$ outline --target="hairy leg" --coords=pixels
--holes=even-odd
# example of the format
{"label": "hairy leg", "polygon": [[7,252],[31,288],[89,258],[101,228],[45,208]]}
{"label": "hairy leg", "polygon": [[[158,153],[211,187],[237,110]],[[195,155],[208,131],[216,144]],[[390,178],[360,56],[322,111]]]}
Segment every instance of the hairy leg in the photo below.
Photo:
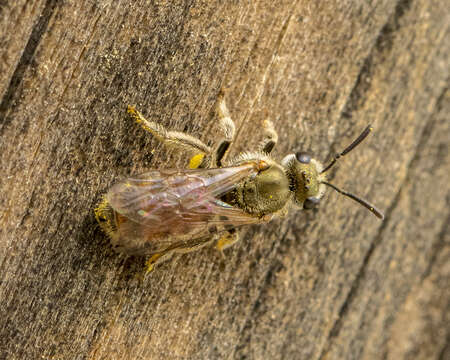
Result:
{"label": "hairy leg", "polygon": [[239,241],[239,234],[236,230],[235,228],[224,233],[218,238],[215,246],[217,250],[221,251],[223,254],[223,250],[224,250],[233,245],[238,241]]}
{"label": "hairy leg", "polygon": [[263,125],[264,129],[264,138],[260,145],[259,146],[258,150],[264,152],[262,153],[270,154],[273,149],[277,143],[278,139],[278,135],[273,126],[272,122],[269,120],[265,120]]}
{"label": "hairy leg", "polygon": [[234,139],[235,131],[235,126],[233,121],[231,118],[228,108],[227,108],[223,93],[222,92],[219,96],[217,107],[217,111],[219,119],[220,128],[223,134],[222,138],[219,143],[217,147],[215,152],[215,156],[211,164],[212,167],[222,167],[222,161],[226,155],[229,148]]}
{"label": "hairy leg", "polygon": [[211,148],[195,137],[185,133],[176,131],[170,131],[158,123],[145,119],[141,113],[131,106],[128,106],[128,112],[142,127],[167,145],[176,147],[184,151],[195,154],[190,161],[189,168],[196,168],[200,166],[205,156],[211,154]]}
{"label": "hairy leg", "polygon": [[202,248],[212,244],[216,241],[218,234],[216,234],[209,238],[200,239],[194,244],[179,244],[171,247],[171,248],[164,250],[159,253],[156,253],[150,256],[150,257],[146,262],[146,273],[153,271],[154,267],[159,264],[168,260],[174,255],[172,254],[178,253],[182,254],[191,252],[196,251]]}
{"label": "hairy leg", "polygon": [[196,251],[204,247],[209,246],[215,243],[215,248],[223,254],[223,250],[235,244],[239,240],[239,236],[238,232],[234,229],[216,234],[210,238],[205,241],[199,241],[194,244],[184,244],[172,247],[161,252],[153,254],[146,262],[146,273],[152,272],[155,266],[164,262],[172,258],[175,253],[182,254],[191,252]]}

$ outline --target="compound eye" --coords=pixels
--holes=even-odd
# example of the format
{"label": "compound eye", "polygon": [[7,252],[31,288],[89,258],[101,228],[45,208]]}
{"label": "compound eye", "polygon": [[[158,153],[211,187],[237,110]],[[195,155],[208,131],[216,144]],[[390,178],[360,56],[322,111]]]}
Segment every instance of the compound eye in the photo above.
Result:
{"label": "compound eye", "polygon": [[305,164],[309,164],[311,160],[311,156],[307,153],[303,152],[297,152],[296,155],[296,159],[301,163]]}
{"label": "compound eye", "polygon": [[303,204],[303,209],[308,210],[310,210],[314,208],[319,204],[320,200],[319,198],[314,197],[310,197],[306,199]]}

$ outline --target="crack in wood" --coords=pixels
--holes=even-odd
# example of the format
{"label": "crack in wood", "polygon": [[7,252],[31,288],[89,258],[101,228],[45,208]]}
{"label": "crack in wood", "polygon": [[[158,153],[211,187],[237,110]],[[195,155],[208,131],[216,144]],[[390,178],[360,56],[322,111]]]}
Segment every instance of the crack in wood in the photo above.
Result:
{"label": "crack in wood", "polygon": [[36,50],[44,34],[47,30],[48,24],[54,13],[56,8],[59,4],[57,0],[47,0],[39,19],[32,29],[30,36],[19,61],[18,62],[6,91],[0,104],[0,136],[2,136],[6,125],[11,121],[11,117],[6,117],[7,112],[16,105],[12,103],[20,101],[20,96],[22,91],[21,87],[24,75],[26,71],[32,64]]}
{"label": "crack in wood", "polygon": [[[365,98],[364,94],[371,88],[371,78],[373,63],[377,58],[376,54],[382,50],[386,51],[387,45],[392,43],[390,40],[392,36],[400,27],[399,20],[411,6],[412,0],[399,0],[392,15],[381,29],[367,57],[366,57],[352,89],[349,94],[347,101],[340,115],[347,118],[351,118],[354,111],[360,108],[364,105]],[[392,46],[389,46],[389,51]]]}
{"label": "crack in wood", "polygon": [[[325,359],[330,349],[333,342],[333,339],[337,337],[342,326],[342,323],[357,295],[362,279],[364,279],[370,261],[374,252],[379,246],[384,238],[384,233],[390,223],[389,219],[399,203],[400,198],[405,187],[410,181],[412,177],[411,174],[418,164],[421,154],[420,150],[424,148],[430,137],[432,132],[432,128],[434,124],[433,120],[428,120],[422,131],[416,150],[408,165],[407,171],[402,183],[399,187],[398,191],[386,213],[385,220],[380,227],[378,232],[370,246],[364,258],[359,270],[343,303],[339,310],[338,317],[333,326],[327,338],[327,344],[320,353],[319,359]],[[442,97],[441,93],[437,98],[436,105]],[[446,89],[441,92],[445,93]]]}

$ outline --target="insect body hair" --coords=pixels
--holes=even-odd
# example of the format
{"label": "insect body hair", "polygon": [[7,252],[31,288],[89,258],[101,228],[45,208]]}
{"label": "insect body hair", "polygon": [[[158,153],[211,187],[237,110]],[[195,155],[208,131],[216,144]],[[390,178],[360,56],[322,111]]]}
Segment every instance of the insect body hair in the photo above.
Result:
{"label": "insect body hair", "polygon": [[114,240],[117,236],[117,228],[114,211],[105,197],[104,196],[102,200],[94,210],[95,217],[98,223],[102,229],[110,238]]}

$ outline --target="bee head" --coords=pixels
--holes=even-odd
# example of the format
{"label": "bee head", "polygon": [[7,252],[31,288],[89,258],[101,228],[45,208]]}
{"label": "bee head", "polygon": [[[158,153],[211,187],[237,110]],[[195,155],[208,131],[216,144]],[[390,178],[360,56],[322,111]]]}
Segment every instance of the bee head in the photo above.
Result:
{"label": "bee head", "polygon": [[282,163],[285,168],[286,173],[290,181],[290,190],[294,193],[295,203],[304,209],[312,209],[318,204],[325,191],[326,186],[330,187],[339,193],[357,202],[361,205],[366,208],[379,218],[383,219],[384,215],[373,205],[360,197],[341,189],[327,181],[326,177],[326,173],[341,157],[346,155],[364,140],[372,130],[370,124],[354,141],[341,152],[335,155],[331,162],[324,168],[322,164],[313,158],[308,154],[304,152],[299,152],[287,156],[283,159]]}
{"label": "bee head", "polygon": [[296,152],[298,153],[289,155],[283,160],[290,182],[290,186],[291,190],[294,194],[295,203],[300,207],[304,209],[312,209],[318,205],[325,191],[325,187],[322,183],[325,179],[325,175],[320,174],[323,168],[321,163],[311,157],[308,153],[302,152]]}

